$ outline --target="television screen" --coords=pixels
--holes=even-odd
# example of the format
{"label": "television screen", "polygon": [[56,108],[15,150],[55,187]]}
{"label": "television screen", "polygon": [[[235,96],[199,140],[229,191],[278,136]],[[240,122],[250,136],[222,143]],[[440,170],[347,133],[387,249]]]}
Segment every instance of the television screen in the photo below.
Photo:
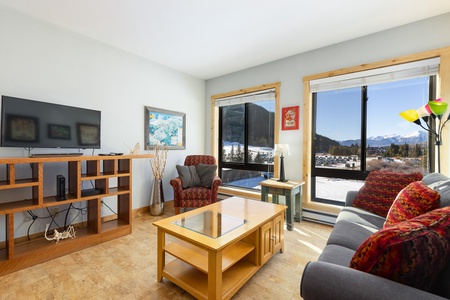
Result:
{"label": "television screen", "polygon": [[69,148],[100,149],[101,117],[101,112],[94,110],[37,101],[6,96],[2,96],[1,133],[1,147],[47,148]]}

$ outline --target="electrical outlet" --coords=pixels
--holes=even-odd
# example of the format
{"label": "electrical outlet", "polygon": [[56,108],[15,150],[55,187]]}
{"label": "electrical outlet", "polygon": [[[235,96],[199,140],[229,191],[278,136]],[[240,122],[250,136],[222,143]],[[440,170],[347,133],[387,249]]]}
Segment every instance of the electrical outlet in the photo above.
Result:
{"label": "electrical outlet", "polygon": [[60,213],[60,211],[59,207],[52,207],[54,208],[50,208],[50,212],[52,216],[54,216]]}

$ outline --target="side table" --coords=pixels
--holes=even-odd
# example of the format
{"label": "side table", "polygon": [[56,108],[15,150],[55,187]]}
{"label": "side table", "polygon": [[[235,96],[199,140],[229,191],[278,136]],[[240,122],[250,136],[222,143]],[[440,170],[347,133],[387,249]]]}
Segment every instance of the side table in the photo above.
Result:
{"label": "side table", "polygon": [[261,201],[268,202],[268,195],[272,193],[273,201],[271,202],[278,204],[278,196],[281,195],[285,196],[287,209],[286,216],[286,222],[288,230],[293,230],[294,224],[294,220],[300,223],[302,218],[301,213],[301,192],[304,182],[298,181],[290,180],[286,182],[280,182],[275,179],[269,179],[259,183],[261,186]]}

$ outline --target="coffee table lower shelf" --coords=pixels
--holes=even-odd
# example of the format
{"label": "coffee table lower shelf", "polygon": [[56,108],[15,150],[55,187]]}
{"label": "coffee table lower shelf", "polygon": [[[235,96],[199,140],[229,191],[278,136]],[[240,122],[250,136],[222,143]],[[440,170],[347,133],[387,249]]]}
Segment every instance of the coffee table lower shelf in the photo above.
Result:
{"label": "coffee table lower shelf", "polygon": [[[177,259],[165,265],[163,272],[163,276],[186,291],[198,299],[208,299],[208,275],[200,271],[194,267],[178,259]],[[222,274],[222,299],[229,299],[238,290],[258,271],[259,267],[250,262],[244,261],[239,261]]]}

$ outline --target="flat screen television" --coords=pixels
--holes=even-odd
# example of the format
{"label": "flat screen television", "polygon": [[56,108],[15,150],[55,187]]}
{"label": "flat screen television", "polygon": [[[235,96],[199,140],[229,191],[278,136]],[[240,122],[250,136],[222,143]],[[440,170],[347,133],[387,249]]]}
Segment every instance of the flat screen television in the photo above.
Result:
{"label": "flat screen television", "polygon": [[45,148],[67,148],[90,149],[99,149],[101,142],[101,112],[94,110],[26,99],[17,98],[8,96],[2,96],[1,129],[1,147]]}

